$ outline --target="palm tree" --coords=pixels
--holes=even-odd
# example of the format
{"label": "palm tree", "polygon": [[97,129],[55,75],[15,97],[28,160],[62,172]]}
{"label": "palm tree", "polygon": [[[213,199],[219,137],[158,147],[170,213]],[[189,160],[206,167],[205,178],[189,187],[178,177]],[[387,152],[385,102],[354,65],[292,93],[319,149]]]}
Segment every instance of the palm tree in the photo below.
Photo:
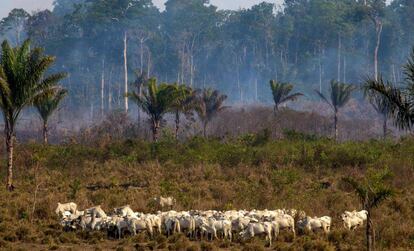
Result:
{"label": "palm tree", "polygon": [[294,87],[292,84],[286,83],[280,83],[274,80],[270,80],[270,85],[272,92],[273,98],[275,105],[274,109],[275,113],[276,114],[279,109],[279,106],[287,102],[296,100],[301,96],[304,94],[300,93],[296,93],[290,94],[292,91]]}
{"label": "palm tree", "polygon": [[151,128],[153,135],[153,141],[157,143],[159,136],[159,130],[164,115],[169,112],[172,107],[173,102],[173,98],[174,92],[170,85],[165,84],[157,85],[157,81],[154,77],[148,81],[147,89],[141,95],[135,92],[127,94],[131,99],[134,102],[150,117]]}
{"label": "palm tree", "polygon": [[60,88],[51,88],[53,89],[47,91],[42,95],[38,96],[34,101],[34,105],[43,121],[43,138],[44,144],[48,144],[48,121],[51,116],[55,111],[56,110],[63,99],[67,94],[67,90]]}
{"label": "palm tree", "polygon": [[66,76],[62,73],[54,74],[44,77],[45,73],[55,61],[55,58],[50,56],[44,56],[41,48],[30,49],[30,41],[27,40],[19,47],[12,48],[7,41],[2,42],[0,68],[0,108],[3,114],[5,126],[5,134],[7,153],[7,189],[10,191],[14,189],[13,182],[13,153],[14,147],[15,127],[22,110],[26,107],[32,104],[35,99],[45,91],[49,89]]}
{"label": "palm tree", "polygon": [[387,168],[380,170],[369,169],[367,173],[363,179],[359,181],[353,178],[347,177],[342,179],[352,187],[360,201],[364,210],[368,212],[367,218],[366,231],[366,242],[367,250],[370,251],[375,249],[375,236],[374,225],[372,219],[372,213],[373,209],[379,207],[382,202],[392,196],[393,196],[394,192],[385,182],[393,175]]}
{"label": "palm tree", "polygon": [[187,115],[191,114],[191,112],[194,107],[196,93],[192,88],[185,85],[181,85],[175,84],[172,87],[174,91],[174,99],[172,107],[173,111],[175,114],[175,138],[178,139],[178,135],[180,127],[180,123],[181,119],[180,117],[181,113]]}
{"label": "palm tree", "polygon": [[224,102],[227,98],[227,96],[222,94],[217,90],[208,89],[204,89],[198,92],[196,104],[196,111],[203,125],[203,136],[206,137],[207,125],[218,113],[227,108],[227,107],[223,106]]}
{"label": "palm tree", "polygon": [[393,116],[395,124],[402,129],[411,129],[414,124],[414,48],[407,63],[404,67],[405,82],[405,86],[400,88],[388,85],[383,84],[380,82],[376,82],[370,81],[366,87],[369,91],[377,94],[381,96],[386,100],[389,105],[390,112],[391,116]]}
{"label": "palm tree", "polygon": [[377,112],[382,115],[383,119],[383,138],[386,139],[387,135],[388,128],[387,123],[389,115],[391,111],[391,105],[389,101],[386,97],[371,89],[372,86],[380,87],[384,90],[389,91],[393,88],[392,84],[383,80],[382,76],[378,76],[378,80],[371,78],[366,79],[364,86],[363,86],[365,94],[369,101]]}
{"label": "palm tree", "polygon": [[338,82],[334,80],[332,80],[330,84],[331,85],[330,96],[330,100],[323,95],[322,93],[317,90],[314,91],[319,95],[321,99],[329,105],[332,109],[334,113],[334,137],[336,141],[338,138],[338,115],[339,109],[343,107],[347,104],[350,99],[353,92],[356,88],[352,85]]}
{"label": "palm tree", "polygon": [[[148,82],[149,78],[147,76],[149,75],[144,71],[140,70],[136,70],[134,71],[135,77],[135,79],[133,83],[132,83],[133,85],[136,89],[139,96],[143,95],[142,94],[142,91],[144,87]],[[141,122],[141,113],[139,108],[138,110],[138,126],[140,126]]]}

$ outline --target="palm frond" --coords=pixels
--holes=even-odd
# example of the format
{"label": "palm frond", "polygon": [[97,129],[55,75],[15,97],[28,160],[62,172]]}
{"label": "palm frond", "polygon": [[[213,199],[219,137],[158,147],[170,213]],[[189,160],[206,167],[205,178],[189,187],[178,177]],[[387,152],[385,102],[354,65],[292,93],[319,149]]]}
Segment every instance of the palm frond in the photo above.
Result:
{"label": "palm frond", "polygon": [[324,95],[320,92],[318,90],[314,90],[317,95],[327,104],[334,110],[336,109],[334,107],[329,100],[324,96],[326,95]]}
{"label": "palm frond", "polygon": [[409,95],[402,90],[393,86],[388,83],[384,83],[384,81],[377,81],[367,80],[364,87],[365,92],[378,96],[378,99],[384,99],[382,101],[394,119],[394,124],[402,129],[407,129],[411,128],[414,123],[414,112],[413,108],[414,104],[411,99]]}
{"label": "palm frond", "polygon": [[384,188],[372,195],[372,198],[370,202],[370,207],[377,207],[385,200],[393,196],[394,195],[394,191],[392,189],[386,188]]}
{"label": "palm frond", "polygon": [[280,105],[289,101],[293,101],[297,100],[300,96],[304,96],[303,95],[302,93],[298,93],[290,94],[292,91],[294,87],[292,84],[286,83],[280,83],[274,80],[270,80],[270,85],[275,106],[275,110],[277,110],[278,109]]}

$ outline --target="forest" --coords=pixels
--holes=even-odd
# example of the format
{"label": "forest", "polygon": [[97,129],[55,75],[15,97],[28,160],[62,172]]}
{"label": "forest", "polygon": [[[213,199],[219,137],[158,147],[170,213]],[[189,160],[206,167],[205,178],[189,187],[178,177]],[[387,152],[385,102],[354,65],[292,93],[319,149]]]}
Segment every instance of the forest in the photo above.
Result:
{"label": "forest", "polygon": [[85,111],[99,118],[102,109],[106,112],[126,108],[123,102],[126,84],[133,88],[134,72],[145,73],[161,82],[185,84],[195,88],[211,87],[229,95],[229,102],[233,104],[270,104],[272,100],[268,87],[269,78],[284,82],[295,83],[297,88],[312,100],[318,99],[313,90],[327,92],[331,80],[356,84],[361,83],[365,77],[380,74],[395,84],[399,84],[403,80],[402,67],[414,43],[412,13],[414,9],[414,3],[409,0],[395,0],[387,4],[386,0],[287,0],[281,6],[263,2],[248,9],[232,10],[219,10],[206,0],[168,0],[165,5],[165,10],[161,11],[149,0],[118,0],[114,1],[70,0],[55,0],[53,9],[29,13],[17,8],[2,20],[0,38],[7,39],[14,45],[29,37],[36,46],[44,47],[47,53],[58,58],[52,70],[70,73],[62,83],[71,94],[67,100],[67,109]]}

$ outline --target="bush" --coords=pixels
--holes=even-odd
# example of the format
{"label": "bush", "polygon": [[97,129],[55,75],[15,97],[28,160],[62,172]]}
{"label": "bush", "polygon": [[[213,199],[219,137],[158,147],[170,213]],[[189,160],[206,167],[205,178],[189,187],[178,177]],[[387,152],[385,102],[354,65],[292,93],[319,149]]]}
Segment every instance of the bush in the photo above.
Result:
{"label": "bush", "polygon": [[201,251],[213,251],[217,250],[217,249],[212,243],[206,242],[202,241],[204,242],[201,242]]}

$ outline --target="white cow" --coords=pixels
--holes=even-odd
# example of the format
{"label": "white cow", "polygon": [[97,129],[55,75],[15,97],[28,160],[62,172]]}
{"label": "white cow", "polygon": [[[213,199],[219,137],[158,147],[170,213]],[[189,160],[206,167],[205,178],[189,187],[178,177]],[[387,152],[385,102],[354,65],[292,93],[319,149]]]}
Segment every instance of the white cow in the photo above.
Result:
{"label": "white cow", "polygon": [[130,225],[128,219],[117,216],[113,216],[113,217],[108,218],[108,229],[112,227],[115,227],[117,231],[118,236],[119,240],[122,236],[122,234],[123,230],[127,229],[128,230],[130,229]]}
{"label": "white cow", "polygon": [[151,223],[149,219],[144,219],[130,218],[128,223],[129,225],[130,232],[134,235],[138,234],[137,233],[137,231],[147,231],[150,237],[152,238],[153,236],[153,228]]}
{"label": "white cow", "polygon": [[154,198],[154,200],[156,203],[158,208],[165,209],[163,208],[168,208],[172,209],[176,203],[176,202],[175,198],[171,197],[163,197],[162,196]]}
{"label": "white cow", "polygon": [[122,207],[116,208],[115,207],[114,212],[117,216],[121,217],[136,218],[137,218],[137,216],[135,212],[131,209],[129,205],[127,205]]}
{"label": "white cow", "polygon": [[348,212],[350,211],[345,211],[341,216],[345,228],[349,230],[354,230],[359,227],[363,226],[365,220],[367,220],[368,212],[365,210],[364,210],[357,212],[358,211]]}
{"label": "white cow", "polygon": [[211,226],[205,223],[203,223],[200,228],[201,232],[201,238],[203,238],[203,236],[207,236],[207,239],[212,241],[214,239],[218,239],[217,234],[217,232],[213,225]]}
{"label": "white cow", "polygon": [[153,229],[157,229],[158,233],[161,234],[162,232],[162,220],[160,216],[151,214],[146,214],[148,215],[142,215],[142,218],[148,219]]}
{"label": "white cow", "polygon": [[251,219],[247,217],[239,217],[231,221],[232,227],[232,231],[235,232],[239,232],[244,230],[251,221]]}
{"label": "white cow", "polygon": [[178,219],[180,226],[181,232],[186,231],[188,236],[191,237],[195,237],[195,221],[193,217],[188,215],[184,215],[178,218]]}
{"label": "white cow", "polygon": [[309,231],[316,232],[320,230],[324,231],[325,233],[329,233],[331,224],[331,218],[327,216],[322,217],[320,218],[316,217],[312,218],[308,216],[303,219],[299,221],[298,222],[298,228],[302,230],[306,230],[305,229]]}
{"label": "white cow", "polygon": [[170,236],[171,234],[180,233],[181,231],[180,225],[180,221],[175,217],[168,217],[165,219],[165,223],[164,223],[167,236]]}
{"label": "white cow", "polygon": [[107,215],[103,210],[99,204],[98,206],[92,207],[85,210],[85,214],[91,215],[96,214],[94,215],[98,218],[106,218],[107,216]]}
{"label": "white cow", "polygon": [[275,217],[273,221],[277,223],[279,227],[280,230],[286,229],[291,231],[293,233],[294,237],[296,236],[295,229],[295,222],[293,217],[289,215],[285,214],[286,215],[282,215]]}
{"label": "white cow", "polygon": [[247,239],[255,237],[255,236],[264,235],[269,242],[270,246],[272,243],[272,224],[268,222],[263,222],[265,223],[249,223],[245,230],[244,230],[239,234],[243,239]]}
{"label": "white cow", "polygon": [[63,203],[65,204],[58,203],[55,212],[58,215],[63,215],[65,211],[67,211],[71,213],[71,214],[75,214],[77,210],[77,204],[73,202],[68,202],[70,203]]}
{"label": "white cow", "polygon": [[231,221],[223,219],[219,219],[221,220],[214,221],[214,227],[219,234],[220,232],[225,239],[229,239],[231,242],[232,236],[232,225]]}

